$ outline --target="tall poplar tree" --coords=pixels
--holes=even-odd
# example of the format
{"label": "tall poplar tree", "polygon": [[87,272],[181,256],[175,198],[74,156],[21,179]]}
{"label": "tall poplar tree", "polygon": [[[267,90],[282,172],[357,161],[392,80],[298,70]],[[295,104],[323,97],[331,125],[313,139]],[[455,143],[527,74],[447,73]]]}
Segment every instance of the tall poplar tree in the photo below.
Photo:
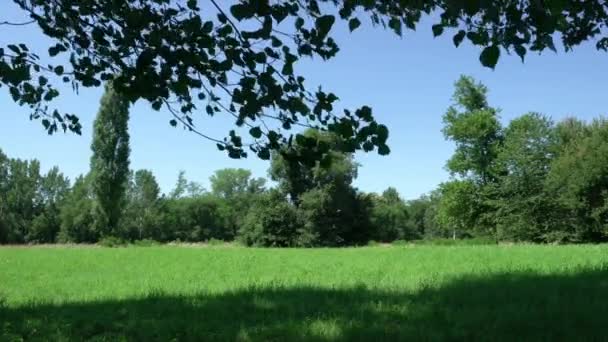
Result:
{"label": "tall poplar tree", "polygon": [[118,224],[122,212],[129,173],[129,156],[130,152],[128,128],[129,110],[129,102],[114,91],[111,86],[106,86],[105,93],[102,98],[100,108],[94,123],[93,132],[91,167],[93,192],[96,198],[94,210],[95,222],[95,228],[103,235],[117,235]]}

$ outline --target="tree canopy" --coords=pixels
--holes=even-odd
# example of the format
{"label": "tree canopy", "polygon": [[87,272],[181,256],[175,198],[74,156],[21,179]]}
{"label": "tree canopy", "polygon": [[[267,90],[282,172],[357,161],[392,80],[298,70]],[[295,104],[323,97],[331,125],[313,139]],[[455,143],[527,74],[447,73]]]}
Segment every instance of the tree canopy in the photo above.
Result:
{"label": "tree canopy", "polygon": [[[50,134],[60,129],[81,132],[78,113],[64,113],[53,107],[52,101],[60,95],[57,84],[63,82],[77,90],[82,87],[99,87],[108,80],[129,101],[147,100],[155,111],[165,107],[171,115],[170,125],[183,125],[192,131],[215,142],[233,158],[245,157],[250,151],[264,159],[270,159],[270,151],[292,142],[293,136],[288,131],[296,125],[331,130],[347,142],[341,146],[350,152],[359,149],[387,154],[388,129],[374,120],[371,107],[364,105],[357,109],[336,109],[337,95],[321,88],[314,90],[297,71],[297,61],[303,57],[333,58],[339,51],[339,45],[331,35],[338,21],[353,31],[360,27],[365,18],[400,35],[407,29],[415,29],[423,17],[431,19],[433,35],[451,34],[454,45],[458,46],[466,39],[481,49],[479,60],[485,66],[494,68],[502,52],[513,52],[523,59],[528,51],[556,50],[554,39],[559,38],[566,52],[587,40],[594,39],[598,49],[608,50],[607,24],[608,5],[598,1],[544,1],[534,0],[512,1],[390,1],[382,0],[346,1],[324,0],[241,0],[228,4],[214,0],[133,0],[123,1],[101,0],[80,1],[68,0],[12,0],[32,20],[27,22],[1,21],[0,25],[18,26],[31,23],[53,42],[42,54],[29,41],[19,41],[0,47],[0,82],[18,104],[31,107],[31,118],[39,119]],[[205,115],[227,117],[234,121],[234,126],[247,128],[251,138],[246,141],[233,129],[222,139],[210,137],[201,131],[194,118],[201,112]],[[278,125],[267,125],[268,120],[278,121]]]}

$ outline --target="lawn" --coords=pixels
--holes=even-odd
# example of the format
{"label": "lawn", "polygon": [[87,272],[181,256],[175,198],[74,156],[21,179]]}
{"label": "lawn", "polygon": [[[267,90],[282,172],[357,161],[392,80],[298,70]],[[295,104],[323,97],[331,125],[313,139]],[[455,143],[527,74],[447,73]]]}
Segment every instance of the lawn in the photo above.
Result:
{"label": "lawn", "polygon": [[608,246],[404,246],[337,249],[252,249],[232,247],[139,247],[117,248],[75,247],[0,247],[0,340],[188,341],[213,340],[239,341],[424,340],[511,340],[608,340]]}

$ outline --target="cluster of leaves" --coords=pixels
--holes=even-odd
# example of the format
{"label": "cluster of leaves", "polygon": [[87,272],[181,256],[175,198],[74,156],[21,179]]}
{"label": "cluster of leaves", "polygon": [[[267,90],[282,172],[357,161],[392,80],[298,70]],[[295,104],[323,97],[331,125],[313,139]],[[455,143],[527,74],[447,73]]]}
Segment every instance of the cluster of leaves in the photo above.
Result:
{"label": "cluster of leaves", "polygon": [[[40,118],[49,134],[60,129],[81,132],[81,126],[76,115],[49,109],[49,103],[60,94],[54,80],[71,84],[76,91],[81,87],[98,87],[109,80],[128,101],[146,100],[156,111],[164,107],[172,116],[171,125],[181,124],[200,135],[213,140],[233,158],[245,157],[250,151],[263,159],[270,159],[270,151],[292,143],[293,135],[284,132],[297,125],[330,130],[342,137],[346,151],[377,149],[380,154],[389,154],[387,129],[375,121],[369,106],[337,114],[335,106],[339,96],[322,90],[310,91],[303,76],[296,72],[296,63],[304,57],[334,58],[340,49],[331,34],[337,21],[343,21],[352,32],[360,27],[364,16],[402,36],[405,29],[415,29],[422,17],[427,16],[434,20],[432,30],[435,36],[452,30],[454,45],[459,46],[465,39],[482,48],[479,61],[487,67],[495,67],[502,50],[513,51],[523,59],[527,51],[555,50],[554,37],[558,34],[566,51],[586,40],[598,37],[597,49],[608,49],[608,38],[603,37],[608,16],[608,6],[600,2],[580,0],[543,2],[534,0],[520,1],[384,1],[283,0],[279,1],[241,0],[229,6],[212,0],[200,8],[197,0],[78,1],[66,0],[12,0],[52,42],[44,59],[30,50],[26,41],[0,47],[0,85],[5,85],[16,103],[32,107],[32,118]],[[211,116],[226,116],[234,120],[235,127],[247,127],[253,142],[245,142],[234,129],[223,139],[212,138],[199,131],[193,119],[201,111]],[[267,125],[265,120],[278,120],[279,125]]]}

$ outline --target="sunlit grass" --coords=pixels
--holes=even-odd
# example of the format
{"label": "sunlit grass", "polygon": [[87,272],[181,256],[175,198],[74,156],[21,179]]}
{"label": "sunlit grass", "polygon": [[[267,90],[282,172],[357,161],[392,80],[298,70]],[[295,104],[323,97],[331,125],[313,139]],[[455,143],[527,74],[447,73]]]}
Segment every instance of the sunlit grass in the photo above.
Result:
{"label": "sunlit grass", "polygon": [[288,340],[451,339],[597,339],[603,337],[608,315],[608,246],[464,246],[460,247],[412,246],[335,249],[252,249],[233,247],[149,247],[107,248],[77,247],[55,248],[0,248],[0,332],[3,339],[190,340]]}

